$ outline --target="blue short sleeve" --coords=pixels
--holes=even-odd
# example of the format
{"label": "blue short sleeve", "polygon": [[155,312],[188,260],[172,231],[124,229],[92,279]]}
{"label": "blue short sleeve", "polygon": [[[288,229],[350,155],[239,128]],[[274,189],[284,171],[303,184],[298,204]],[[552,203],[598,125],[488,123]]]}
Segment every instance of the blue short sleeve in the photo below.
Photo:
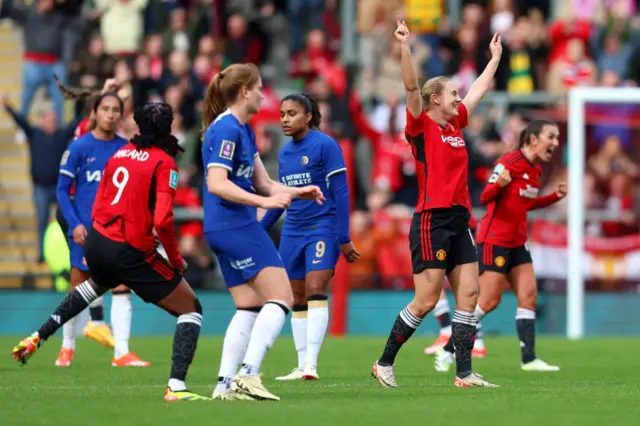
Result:
{"label": "blue short sleeve", "polygon": [[67,176],[75,180],[78,172],[82,163],[82,158],[85,156],[82,147],[84,147],[80,139],[80,142],[76,141],[73,142],[64,153],[61,159],[60,166],[60,174]]}
{"label": "blue short sleeve", "polygon": [[213,167],[219,167],[224,168],[231,172],[233,169],[234,160],[241,138],[239,130],[228,126],[220,125],[207,129],[204,136],[203,147],[203,159],[206,169]]}
{"label": "blue short sleeve", "polygon": [[342,151],[337,141],[330,139],[323,145],[322,160],[327,181],[329,181],[330,177],[338,173],[346,172],[346,167]]}

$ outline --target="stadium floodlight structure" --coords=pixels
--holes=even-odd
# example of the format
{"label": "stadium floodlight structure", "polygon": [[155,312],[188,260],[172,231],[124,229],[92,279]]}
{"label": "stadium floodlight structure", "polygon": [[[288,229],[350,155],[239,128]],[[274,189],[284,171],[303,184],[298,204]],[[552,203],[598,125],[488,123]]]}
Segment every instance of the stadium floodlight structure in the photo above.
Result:
{"label": "stadium floodlight structure", "polygon": [[567,297],[567,337],[573,341],[584,337],[584,295],[585,291],[584,236],[585,214],[584,202],[585,198],[583,185],[585,173],[586,159],[586,152],[585,148],[586,138],[585,106],[589,103],[610,104],[621,104],[640,103],[640,88],[602,88],[580,87],[569,90],[568,117],[568,147],[569,151],[568,172],[569,176],[568,183],[569,192],[568,209],[568,262]]}

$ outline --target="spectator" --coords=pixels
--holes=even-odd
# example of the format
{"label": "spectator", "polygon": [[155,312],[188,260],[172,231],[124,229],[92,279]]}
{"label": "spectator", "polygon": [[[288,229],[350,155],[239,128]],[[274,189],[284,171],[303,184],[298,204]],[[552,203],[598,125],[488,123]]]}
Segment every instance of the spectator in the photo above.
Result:
{"label": "spectator", "polygon": [[107,79],[111,77],[114,68],[115,62],[113,58],[104,52],[104,42],[102,38],[99,34],[92,35],[87,48],[81,50],[77,57],[72,63],[70,71],[76,84],[78,84],[84,88],[89,89],[97,89],[101,87]]}
{"label": "spectator", "polygon": [[14,7],[13,1],[8,1],[9,15],[24,26],[25,42],[25,49],[23,71],[23,88],[20,115],[26,118],[29,114],[34,95],[39,87],[46,86],[54,104],[55,115],[58,121],[58,126],[62,125],[64,114],[64,100],[53,77],[54,72],[58,75],[61,81],[65,82],[67,73],[62,60],[62,47],[64,43],[64,29],[68,22],[67,16],[63,12],[54,9],[54,0],[36,0],[33,5],[24,11]]}
{"label": "spectator", "polygon": [[50,111],[45,114],[41,126],[36,127],[29,124],[26,117],[16,112],[10,104],[9,95],[5,93],[1,99],[6,110],[25,134],[29,145],[31,164],[31,175],[33,183],[33,194],[37,220],[39,248],[39,262],[43,262],[43,245],[44,237],[49,221],[51,205],[56,202],[56,188],[60,163],[67,146],[72,139],[76,128],[82,119],[77,119],[72,123],[64,127],[58,125],[59,121],[54,111]]}
{"label": "spectator", "polygon": [[248,24],[244,17],[238,14],[235,14],[228,18],[227,25],[228,39],[226,43],[223,65],[223,68],[234,63],[252,63],[257,64],[261,58],[262,50],[262,44],[259,38],[249,32]]}
{"label": "spectator", "polygon": [[556,61],[552,63],[548,76],[547,89],[551,92],[558,94],[566,94],[570,88],[577,86],[589,86],[593,85],[597,76],[597,69],[595,63],[586,54],[586,50],[584,42],[578,38],[572,38],[566,45],[566,56],[558,57]]}
{"label": "spectator", "polygon": [[307,32],[312,30],[316,30],[322,28],[322,16],[324,9],[324,0],[289,0],[287,3],[290,26],[291,31],[292,51],[294,54],[300,51],[304,48],[303,41]]}
{"label": "spectator", "polygon": [[105,50],[107,54],[126,57],[136,54],[139,49],[143,36],[143,29],[144,11],[149,0],[95,0],[96,9],[94,13],[94,19],[100,18],[100,30],[105,42]]}

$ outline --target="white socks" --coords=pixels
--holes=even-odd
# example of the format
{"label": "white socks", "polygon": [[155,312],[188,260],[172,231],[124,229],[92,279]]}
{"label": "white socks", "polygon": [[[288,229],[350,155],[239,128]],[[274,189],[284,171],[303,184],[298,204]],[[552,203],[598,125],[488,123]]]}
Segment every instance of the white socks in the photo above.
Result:
{"label": "white socks", "polygon": [[62,349],[75,349],[76,327],[76,322],[77,316],[67,321],[63,326],[63,338]]}
{"label": "white socks", "polygon": [[251,335],[246,354],[243,361],[243,365],[240,371],[240,376],[251,376],[258,375],[260,367],[266,353],[271,347],[280,333],[284,324],[286,316],[289,310],[288,306],[282,302],[273,300],[269,300],[264,305],[256,319]]}
{"label": "white socks", "polygon": [[237,310],[234,316],[228,326],[224,340],[220,367],[216,389],[221,392],[229,392],[231,387],[231,381],[236,374],[239,366],[246,353],[254,324],[258,316],[258,312],[246,310]]}
{"label": "white socks", "polygon": [[113,294],[112,298],[111,313],[111,318],[112,330],[115,342],[114,358],[119,358],[129,353],[129,344],[132,316],[131,293],[126,293],[124,294]]}
{"label": "white socks", "polygon": [[329,318],[329,313],[327,296],[311,296],[308,302],[308,311],[306,336],[307,338],[305,364],[317,367],[320,349],[328,328]]}
{"label": "white socks", "polygon": [[474,344],[474,348],[479,349],[483,349],[485,346],[483,340],[483,336],[481,320],[486,314],[478,304],[473,312],[475,316],[477,321],[476,328],[476,338]]}
{"label": "white socks", "polygon": [[307,347],[308,308],[308,307],[305,303],[305,305],[294,305],[291,321],[292,331],[295,347],[298,357],[298,368],[303,368],[306,361]]}

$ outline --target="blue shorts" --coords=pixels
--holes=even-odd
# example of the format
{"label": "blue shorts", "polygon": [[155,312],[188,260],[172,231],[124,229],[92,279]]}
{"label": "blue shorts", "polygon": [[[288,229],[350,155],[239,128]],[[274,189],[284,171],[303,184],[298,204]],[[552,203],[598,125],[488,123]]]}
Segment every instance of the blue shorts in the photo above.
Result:
{"label": "blue shorts", "polygon": [[212,231],[206,233],[206,239],[216,256],[228,288],[246,283],[257,275],[263,268],[274,267],[284,268],[282,260],[273,242],[261,224],[255,222],[245,227],[228,230]]}
{"label": "blue shorts", "polygon": [[291,280],[303,280],[308,272],[314,271],[334,269],[339,259],[340,253],[340,246],[337,237],[333,235],[319,236],[294,236],[282,235],[280,242],[280,255],[283,260],[288,275]]}
{"label": "blue shorts", "polygon": [[74,242],[73,237],[68,237],[68,241],[70,256],[70,263],[71,267],[86,272],[90,270],[85,259],[84,252],[84,247]]}

